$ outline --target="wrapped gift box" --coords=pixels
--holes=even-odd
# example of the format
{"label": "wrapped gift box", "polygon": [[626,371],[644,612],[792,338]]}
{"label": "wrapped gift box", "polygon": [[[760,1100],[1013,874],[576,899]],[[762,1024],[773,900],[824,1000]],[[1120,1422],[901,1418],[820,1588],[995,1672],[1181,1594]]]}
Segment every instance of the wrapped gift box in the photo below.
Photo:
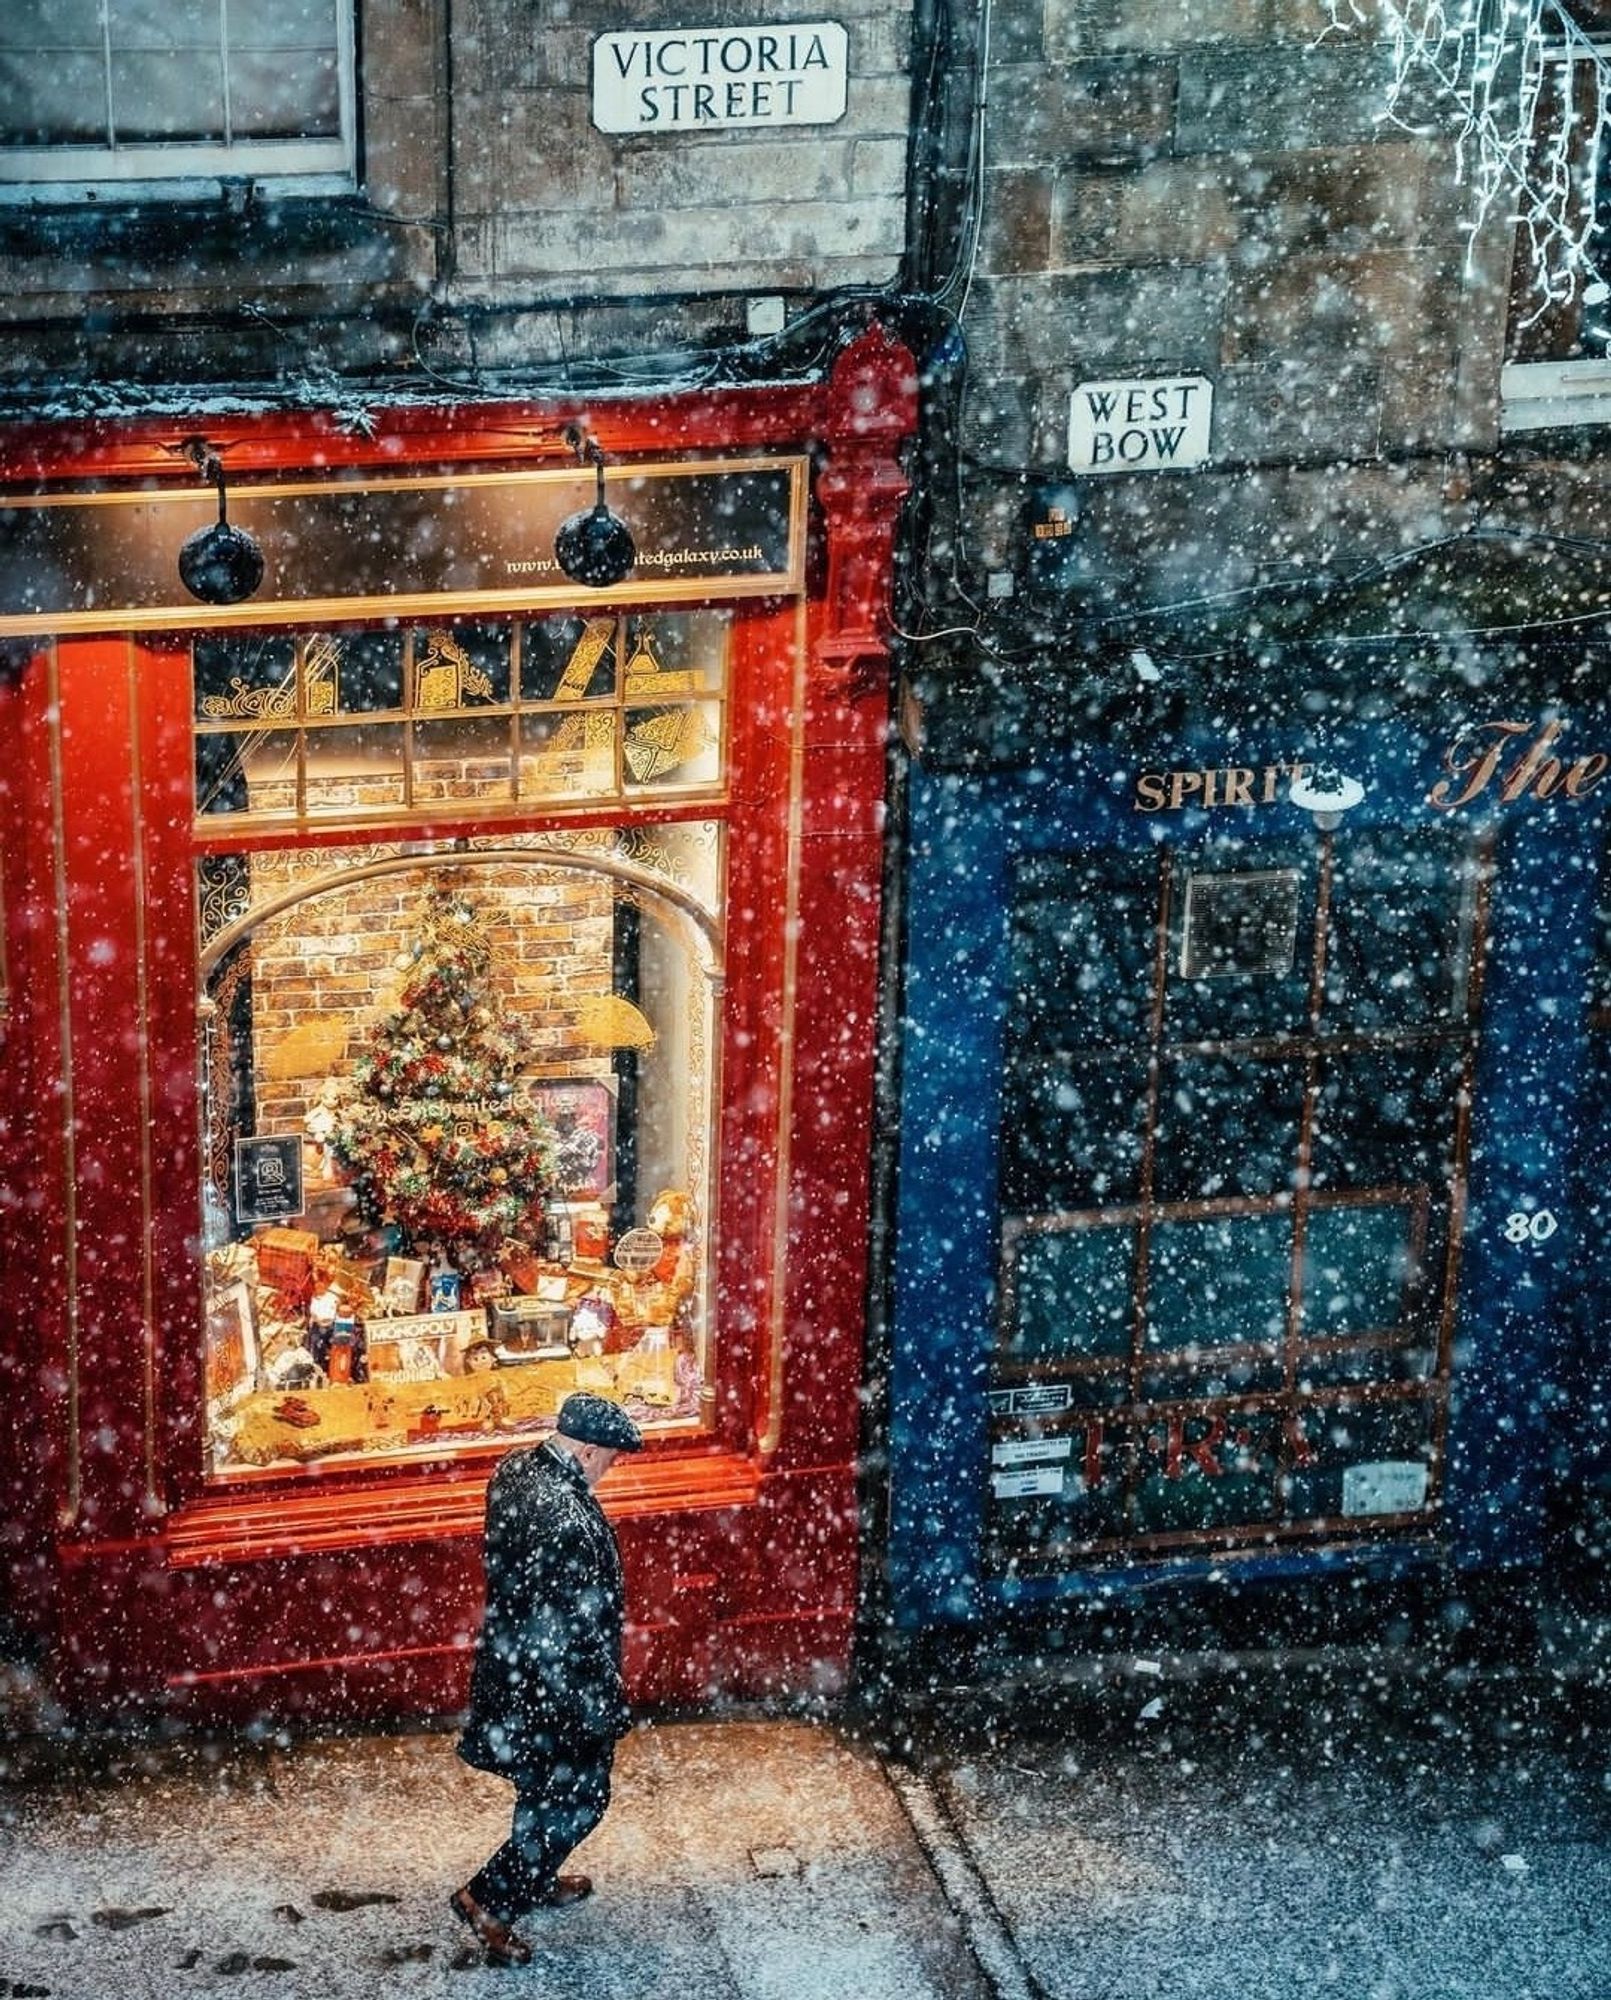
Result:
{"label": "wrapped gift box", "polygon": [[261,1231],[253,1239],[260,1281],[282,1291],[292,1291],[311,1282],[314,1261],[319,1248],[319,1238],[314,1232],[276,1225]]}

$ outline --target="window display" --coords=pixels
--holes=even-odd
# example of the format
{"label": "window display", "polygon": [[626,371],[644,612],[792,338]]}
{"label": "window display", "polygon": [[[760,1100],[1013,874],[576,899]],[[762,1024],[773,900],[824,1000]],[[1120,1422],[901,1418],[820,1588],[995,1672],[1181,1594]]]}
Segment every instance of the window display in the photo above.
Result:
{"label": "window display", "polygon": [[[709,1415],[711,1148],[721,964],[722,824],[701,818],[457,839],[448,844],[278,845],[202,854],[197,867],[203,958],[207,1464],[213,1474],[476,1445],[547,1427],[564,1396],[581,1387],[621,1400],[642,1424],[690,1426]],[[451,695],[572,679],[583,695],[612,648],[634,647],[609,699],[660,673],[686,693],[713,684],[703,668],[664,669],[647,626],[627,636],[616,619],[547,622],[548,663],[523,642],[506,676],[476,666],[476,633],[394,655],[357,634],[342,653],[379,700],[397,695],[384,661],[398,656],[417,700],[429,674]],[[295,780],[309,800],[308,704],[329,661],[315,641],[286,645],[279,695],[300,719]],[[599,767],[605,797],[633,784],[631,719]],[[231,731],[236,807],[254,798],[253,749]],[[408,787],[420,791],[420,725],[411,721]],[[692,621],[678,619],[667,646],[675,654]],[[716,724],[696,755],[717,755]],[[669,700],[655,714],[699,713]]]}

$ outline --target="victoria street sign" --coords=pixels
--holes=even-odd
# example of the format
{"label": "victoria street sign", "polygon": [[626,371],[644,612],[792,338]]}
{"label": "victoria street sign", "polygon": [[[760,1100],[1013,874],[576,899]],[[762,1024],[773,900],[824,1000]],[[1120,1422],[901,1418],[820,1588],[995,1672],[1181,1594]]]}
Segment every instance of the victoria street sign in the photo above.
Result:
{"label": "victoria street sign", "polygon": [[845,114],[848,90],[848,36],[843,24],[823,21],[765,26],[606,33],[595,39],[592,51],[592,121],[601,132],[647,134],[732,127],[832,124]]}

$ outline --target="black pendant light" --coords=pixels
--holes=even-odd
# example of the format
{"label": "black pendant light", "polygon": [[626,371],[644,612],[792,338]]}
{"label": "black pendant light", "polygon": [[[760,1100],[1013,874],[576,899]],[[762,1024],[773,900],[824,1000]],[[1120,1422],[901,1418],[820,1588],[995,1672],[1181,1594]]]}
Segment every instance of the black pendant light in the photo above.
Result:
{"label": "black pendant light", "polygon": [[605,588],[624,581],[636,562],[636,547],[626,524],[608,508],[605,496],[605,466],[602,448],[576,426],[570,426],[564,435],[580,462],[592,462],[597,472],[597,493],[594,507],[573,514],[561,524],[555,539],[555,557],[562,572],[573,581],[595,588]]}
{"label": "black pendant light", "polygon": [[186,589],[201,602],[216,605],[232,605],[253,595],[264,576],[264,558],[258,543],[249,533],[227,522],[225,481],[219,454],[203,439],[188,439],[183,448],[201,476],[215,484],[218,492],[218,519],[214,524],[191,535],[182,546],[178,560],[179,575]]}

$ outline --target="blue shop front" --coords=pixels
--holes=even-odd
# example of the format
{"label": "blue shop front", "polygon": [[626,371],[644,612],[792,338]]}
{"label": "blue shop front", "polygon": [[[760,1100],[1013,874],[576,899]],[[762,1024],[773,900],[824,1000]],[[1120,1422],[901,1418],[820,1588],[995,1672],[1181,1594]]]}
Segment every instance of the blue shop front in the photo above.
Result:
{"label": "blue shop front", "polygon": [[1365,1580],[1422,1571],[1449,1588],[1545,1569],[1575,1498],[1605,1469],[1606,1342],[1596,1280],[1606,1240],[1603,1125],[1611,1001],[1604,886],[1611,719],[1590,691],[1607,683],[1601,658],[1518,647],[1502,658],[1421,646],[1415,659],[1264,658],[1254,680],[1171,674],[1139,650],[1089,696],[1029,697],[1017,718],[988,717],[939,684],[909,786],[907,921],[889,1403],[888,1624],[915,1644],[1172,1592],[1316,1577]]}

